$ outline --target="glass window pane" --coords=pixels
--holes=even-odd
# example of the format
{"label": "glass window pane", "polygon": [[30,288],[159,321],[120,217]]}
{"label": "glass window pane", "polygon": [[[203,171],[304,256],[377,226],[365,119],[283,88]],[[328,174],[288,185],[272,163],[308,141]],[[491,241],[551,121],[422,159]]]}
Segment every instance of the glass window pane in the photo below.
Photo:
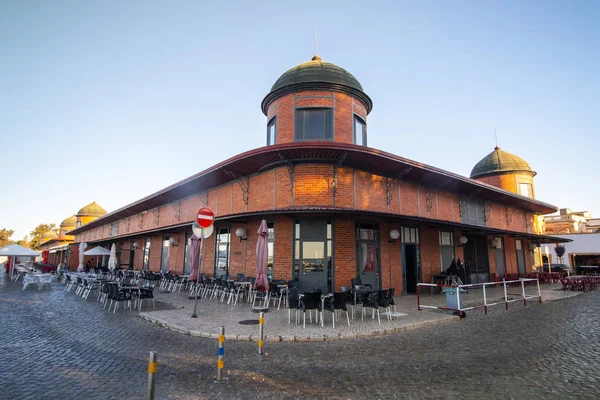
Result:
{"label": "glass window pane", "polygon": [[516,239],[518,240],[514,241],[516,242],[516,250],[522,250],[522,244],[521,240]]}
{"label": "glass window pane", "polygon": [[295,228],[295,238],[298,239],[300,238],[300,224],[298,223],[296,223]]}
{"label": "glass window pane", "polygon": [[300,258],[300,249],[299,240],[296,240],[295,243],[295,260],[299,260]]}
{"label": "glass window pane", "polygon": [[328,223],[327,226],[327,237],[328,239],[332,239],[332,227],[331,223]]}
{"label": "glass window pane", "polygon": [[360,145],[366,145],[366,143],[364,143],[365,133],[365,125],[361,119],[357,117],[355,117],[355,144]]}
{"label": "glass window pane", "polygon": [[330,258],[332,254],[332,242],[333,241],[329,240],[327,242],[327,257]]}
{"label": "glass window pane", "polygon": [[321,241],[322,242],[311,242],[307,241],[302,243],[303,260],[303,272],[306,273],[316,272],[320,272],[324,271],[325,257],[325,243]]}
{"label": "glass window pane", "polygon": [[304,120],[304,130],[305,128],[304,137],[306,139],[320,139],[324,137],[324,127],[325,123],[324,118],[324,113],[320,111],[305,111]]}
{"label": "glass window pane", "polygon": [[296,110],[295,121],[295,140],[317,140],[332,139],[333,111],[329,108],[321,108],[319,109],[300,109]]}

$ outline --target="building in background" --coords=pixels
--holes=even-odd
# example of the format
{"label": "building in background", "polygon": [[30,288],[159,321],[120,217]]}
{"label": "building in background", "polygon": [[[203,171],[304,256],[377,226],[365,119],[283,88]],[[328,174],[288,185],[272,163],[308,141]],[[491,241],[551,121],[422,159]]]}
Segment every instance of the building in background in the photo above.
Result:
{"label": "building in background", "polygon": [[[373,103],[356,78],[346,70],[315,55],[312,60],[294,67],[279,77],[260,105],[266,119],[265,146],[235,156],[179,182],[74,229],[75,245],[80,242],[107,247],[116,244],[119,265],[124,268],[188,274],[193,266],[189,262],[191,226],[200,207],[209,206],[216,214],[214,234],[206,240],[200,272],[217,277],[255,276],[255,251],[259,224],[264,218],[269,224],[269,274],[275,280],[298,280],[301,290],[338,291],[356,277],[375,288],[396,287],[396,292],[415,293],[417,282],[429,282],[447,269],[455,258],[464,259],[467,281],[480,282],[498,279],[505,273],[528,273],[536,263],[534,255],[540,244],[568,241],[545,236],[539,226],[537,216],[557,211],[556,207],[535,199],[533,180],[535,173],[524,160],[497,149],[477,164],[471,179],[370,147],[371,137],[377,133],[368,129],[368,119]],[[77,259],[71,257],[71,267],[77,267]]]}
{"label": "building in background", "polygon": [[38,248],[42,255],[42,262],[54,265],[57,265],[62,262],[66,263],[71,256],[71,245],[74,241],[74,236],[67,233],[76,228],[80,227],[106,214],[106,210],[104,209],[94,201],[79,210],[76,214],[69,217],[61,222],[58,235],[51,231],[45,233],[42,237],[42,242]]}
{"label": "building in background", "polygon": [[591,214],[587,211],[575,211],[575,212],[568,208],[561,208],[557,214],[548,215],[544,216],[544,221],[547,234],[589,233],[600,232],[600,218],[593,218]]}

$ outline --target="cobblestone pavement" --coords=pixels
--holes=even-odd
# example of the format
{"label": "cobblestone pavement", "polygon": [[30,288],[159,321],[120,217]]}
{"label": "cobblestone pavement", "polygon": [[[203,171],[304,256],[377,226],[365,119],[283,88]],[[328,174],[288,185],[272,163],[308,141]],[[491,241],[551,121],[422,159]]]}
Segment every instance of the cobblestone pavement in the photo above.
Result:
{"label": "cobblestone pavement", "polygon": [[104,311],[92,297],[86,301],[55,286],[50,290],[20,290],[21,284],[9,284],[3,275],[0,282],[0,399],[144,399],[146,394],[148,351],[158,350],[157,399],[380,399],[463,398],[534,399],[597,398],[600,366],[600,319],[598,315],[600,291],[587,293],[570,299],[512,308],[508,313],[497,307],[487,317],[480,312],[469,313],[465,320],[385,336],[327,342],[288,342],[266,343],[264,356],[256,356],[256,342],[230,341],[225,342],[225,381],[219,384],[213,384],[216,365],[216,340],[181,334],[164,329],[141,319],[134,312],[119,311],[115,314]]}

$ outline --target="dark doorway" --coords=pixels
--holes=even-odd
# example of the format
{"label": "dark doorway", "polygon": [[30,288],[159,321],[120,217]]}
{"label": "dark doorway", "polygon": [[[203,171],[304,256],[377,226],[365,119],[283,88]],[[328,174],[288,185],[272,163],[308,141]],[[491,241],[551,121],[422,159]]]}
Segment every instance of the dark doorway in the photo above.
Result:
{"label": "dark doorway", "polygon": [[130,243],[130,253],[128,269],[130,270],[134,270],[135,251],[135,244],[134,246],[135,241],[133,239]]}
{"label": "dark doorway", "polygon": [[414,245],[404,244],[405,258],[406,284],[406,292],[413,294],[417,292],[418,274],[417,247],[418,246]]}
{"label": "dark doorway", "polygon": [[468,235],[467,237],[468,241],[465,245],[464,252],[465,261],[464,263],[466,272],[467,282],[465,283],[478,283],[489,282],[489,269],[488,246],[487,236]]}

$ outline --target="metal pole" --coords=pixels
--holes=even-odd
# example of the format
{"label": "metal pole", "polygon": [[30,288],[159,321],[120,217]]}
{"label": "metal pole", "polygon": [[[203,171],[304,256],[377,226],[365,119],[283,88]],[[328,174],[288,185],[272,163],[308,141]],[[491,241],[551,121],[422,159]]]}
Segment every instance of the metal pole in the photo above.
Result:
{"label": "metal pole", "polygon": [[486,286],[484,282],[483,286],[483,290],[484,304],[484,309],[486,315],[487,313],[487,303],[486,290]]}
{"label": "metal pole", "polygon": [[224,326],[221,326],[219,335],[218,340],[218,355],[217,372],[216,383],[221,382],[222,378],[222,370],[224,367],[224,347],[225,335],[224,337],[225,330]]}
{"label": "metal pole", "polygon": [[456,288],[457,302],[458,314],[459,318],[461,318],[461,314],[460,297],[459,293],[460,289],[460,288],[458,285]]}
{"label": "metal pole", "polygon": [[523,295],[524,306],[526,306],[526,298],[525,291],[524,280],[521,280],[522,288],[522,297]]}
{"label": "metal pole", "polygon": [[505,306],[506,310],[508,310],[508,301],[507,296],[506,281],[503,282],[504,290]]}
{"label": "metal pole", "polygon": [[[421,311],[420,302],[420,287],[418,283],[417,286],[417,296],[418,310]],[[354,302],[356,305],[356,291],[355,294],[355,302]],[[354,308],[353,309],[354,311]],[[353,316],[354,318],[354,315]]]}
{"label": "metal pole", "polygon": [[542,300],[540,288],[539,279],[536,279],[538,292],[539,303],[542,303]]}
{"label": "metal pole", "polygon": [[258,354],[262,356],[263,352],[262,349],[264,341],[263,342],[264,332],[264,313],[262,310],[259,315],[259,331],[258,350]]}
{"label": "metal pole", "polygon": [[148,380],[147,395],[148,393],[147,400],[154,400],[155,390],[155,382],[154,375],[156,371],[157,367],[157,351],[151,351],[149,356],[148,371]]}
{"label": "metal pole", "polygon": [[[202,261],[203,254],[203,250],[205,239],[205,233],[203,228],[201,228],[201,233],[202,231],[201,238],[201,244],[199,260],[197,268],[196,285],[197,288],[200,280],[200,268]],[[197,318],[197,308],[198,292],[194,297],[194,310],[192,315],[191,318]]]}

